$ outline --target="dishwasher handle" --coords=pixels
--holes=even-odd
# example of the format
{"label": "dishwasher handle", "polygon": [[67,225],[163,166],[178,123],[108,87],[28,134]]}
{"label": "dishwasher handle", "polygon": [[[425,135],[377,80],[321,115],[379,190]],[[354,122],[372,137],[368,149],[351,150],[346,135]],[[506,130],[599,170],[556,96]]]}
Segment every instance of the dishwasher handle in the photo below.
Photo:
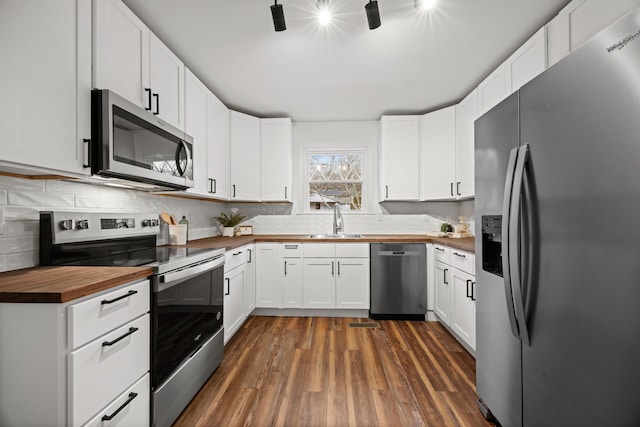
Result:
{"label": "dishwasher handle", "polygon": [[375,253],[375,255],[382,256],[419,256],[420,252],[416,251],[412,251],[408,250],[410,251],[379,251]]}

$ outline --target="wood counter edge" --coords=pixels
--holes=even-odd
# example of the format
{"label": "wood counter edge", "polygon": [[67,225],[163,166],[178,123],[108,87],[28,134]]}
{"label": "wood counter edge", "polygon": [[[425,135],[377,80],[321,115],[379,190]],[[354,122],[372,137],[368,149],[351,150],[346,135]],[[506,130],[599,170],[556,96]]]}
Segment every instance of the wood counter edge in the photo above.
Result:
{"label": "wood counter edge", "polygon": [[[36,291],[32,292],[26,291],[22,292],[18,291],[2,291],[0,286],[0,303],[65,303],[88,296],[138,280],[147,278],[153,274],[152,268],[148,267],[137,267],[136,271],[121,272],[120,274],[109,277],[103,280],[95,281],[85,286],[70,288],[69,290],[49,291]],[[115,269],[119,267],[111,267]]]}

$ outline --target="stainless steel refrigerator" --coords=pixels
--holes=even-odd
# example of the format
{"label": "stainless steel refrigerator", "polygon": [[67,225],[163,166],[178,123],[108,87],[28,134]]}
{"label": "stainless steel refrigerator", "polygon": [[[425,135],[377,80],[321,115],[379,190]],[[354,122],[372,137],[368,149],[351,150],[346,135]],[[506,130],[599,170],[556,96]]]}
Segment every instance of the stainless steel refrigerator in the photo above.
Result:
{"label": "stainless steel refrigerator", "polygon": [[475,129],[477,296],[477,389],[482,409],[489,411],[505,427],[640,426],[640,229],[640,9],[622,18],[519,90],[476,121]]}

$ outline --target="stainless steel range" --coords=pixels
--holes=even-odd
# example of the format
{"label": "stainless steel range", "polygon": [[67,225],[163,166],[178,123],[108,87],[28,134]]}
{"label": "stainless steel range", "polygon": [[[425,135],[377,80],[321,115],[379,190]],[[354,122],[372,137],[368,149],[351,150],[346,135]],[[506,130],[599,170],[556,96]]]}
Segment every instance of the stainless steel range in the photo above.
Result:
{"label": "stainless steel range", "polygon": [[152,278],[151,324],[152,426],[170,426],[218,366],[223,358],[224,249],[198,249],[179,247],[156,247],[156,238],[159,231],[158,214],[122,213],[50,212],[40,213],[40,265],[151,266],[155,272]]}

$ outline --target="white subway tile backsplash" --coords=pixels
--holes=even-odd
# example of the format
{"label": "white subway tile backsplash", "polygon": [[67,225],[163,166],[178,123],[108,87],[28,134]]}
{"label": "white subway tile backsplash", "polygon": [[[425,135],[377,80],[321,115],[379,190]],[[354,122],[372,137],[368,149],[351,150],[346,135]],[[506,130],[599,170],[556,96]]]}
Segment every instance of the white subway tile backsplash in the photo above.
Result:
{"label": "white subway tile backsplash", "polygon": [[7,203],[7,190],[5,189],[0,189],[0,205],[6,205]]}
{"label": "white subway tile backsplash", "polygon": [[45,191],[46,181],[44,180],[36,180],[17,178],[5,176],[0,176],[0,188],[7,189],[15,191]]}
{"label": "white subway tile backsplash", "polygon": [[[102,198],[98,196],[93,196],[75,195],[75,207],[80,208],[104,209],[115,210],[126,209],[130,204],[131,200],[125,201],[124,199],[112,198]],[[129,208],[131,210],[135,210],[130,208]]]}
{"label": "white subway tile backsplash", "polygon": [[7,255],[7,270],[13,270],[32,267],[37,266],[39,257],[36,247],[35,251],[24,252]]}
{"label": "white subway tile backsplash", "polygon": [[6,222],[13,221],[39,221],[39,212],[45,208],[41,207],[24,207],[4,206],[4,219]]}
{"label": "white subway tile backsplash", "polygon": [[31,236],[29,237],[19,237],[15,238],[11,237],[2,239],[0,241],[0,254],[4,255],[8,255],[21,252],[33,251],[35,247],[38,248],[38,236]]}
{"label": "white subway tile backsplash", "polygon": [[32,191],[33,192],[15,191],[8,191],[8,204],[12,206],[42,206],[59,208],[62,207],[74,207],[74,196],[70,194],[53,193]]}
{"label": "white subway tile backsplash", "polygon": [[39,234],[39,221],[14,221],[5,223],[5,237],[37,237]]}

